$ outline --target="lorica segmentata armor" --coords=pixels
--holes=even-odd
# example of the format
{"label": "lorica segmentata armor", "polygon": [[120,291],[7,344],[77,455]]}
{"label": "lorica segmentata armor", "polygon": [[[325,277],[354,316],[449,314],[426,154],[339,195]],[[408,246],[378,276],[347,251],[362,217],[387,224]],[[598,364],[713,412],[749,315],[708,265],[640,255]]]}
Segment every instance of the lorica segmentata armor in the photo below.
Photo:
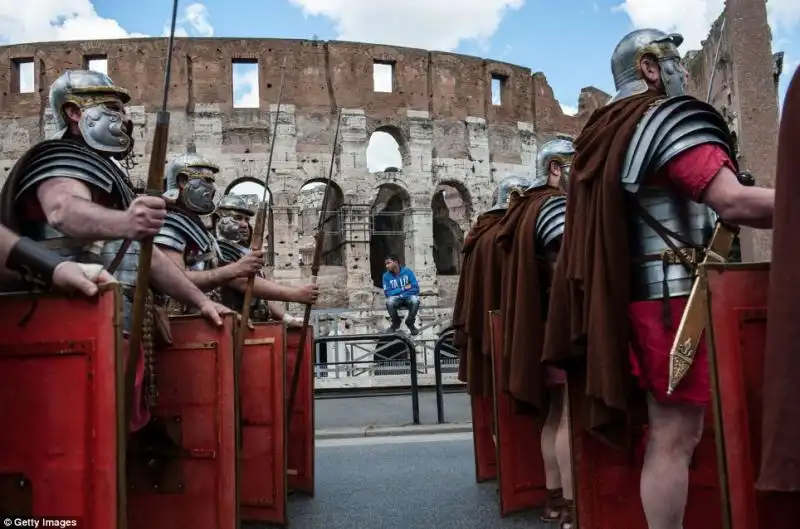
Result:
{"label": "lorica segmentata armor", "polygon": [[634,268],[632,294],[634,300],[657,299],[688,294],[691,289],[695,265],[699,263],[713,228],[711,210],[706,206],[683,198],[670,188],[658,182],[648,181],[648,177],[664,169],[669,162],[694,147],[705,144],[718,145],[733,159],[733,144],[729,129],[721,115],[711,106],[690,96],[680,96],[661,99],[645,114],[633,136],[623,161],[621,184],[629,197],[630,239]]}
{"label": "lorica segmentata armor", "polygon": [[536,247],[543,250],[553,243],[560,240],[564,232],[566,217],[566,196],[561,195],[548,198],[542,206],[536,221],[535,231],[536,243]]}

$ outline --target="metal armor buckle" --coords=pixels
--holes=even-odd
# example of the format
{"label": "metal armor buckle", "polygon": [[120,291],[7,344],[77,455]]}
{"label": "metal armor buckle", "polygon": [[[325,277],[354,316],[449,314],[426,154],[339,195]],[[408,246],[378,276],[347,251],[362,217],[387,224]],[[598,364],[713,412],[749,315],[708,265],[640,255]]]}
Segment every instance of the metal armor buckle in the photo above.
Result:
{"label": "metal armor buckle", "polygon": [[672,249],[667,248],[660,253],[660,260],[667,265],[676,265],[689,263],[696,266],[701,260],[700,252],[696,249],[692,248],[678,248],[679,255],[675,253]]}

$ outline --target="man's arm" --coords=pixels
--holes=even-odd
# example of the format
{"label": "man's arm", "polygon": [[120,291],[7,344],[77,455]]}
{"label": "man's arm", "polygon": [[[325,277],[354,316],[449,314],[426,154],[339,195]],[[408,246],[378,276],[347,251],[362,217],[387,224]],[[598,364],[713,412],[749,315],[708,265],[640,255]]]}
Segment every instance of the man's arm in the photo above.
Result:
{"label": "man's arm", "polygon": [[226,284],[233,279],[237,277],[236,269],[232,264],[221,267],[208,270],[196,271],[186,269],[184,257],[183,253],[170,249],[158,246],[162,253],[179,268],[183,270],[188,279],[199,289],[205,292]]}
{"label": "man's arm", "polygon": [[411,269],[407,269],[408,276],[411,289],[419,289],[419,285],[416,277],[414,273]]}
{"label": "man's arm", "polygon": [[160,290],[166,294],[185,304],[195,307],[199,307],[208,300],[204,293],[194,285],[180,267],[162,252],[159,248],[154,246],[153,250],[151,282]]}
{"label": "man's arm", "polygon": [[711,144],[703,144],[686,151],[668,163],[667,168],[670,178],[680,191],[696,202],[705,203],[717,213],[721,219],[732,224],[743,225],[763,229],[771,229],[774,206],[774,189],[743,186],[734,172],[733,164],[727,155],[719,146]]}
{"label": "man's arm", "polygon": [[89,186],[78,180],[67,178],[53,178],[40,183],[36,192],[41,208],[47,219],[48,223],[64,234],[75,238],[99,240],[110,240],[124,237],[128,233],[127,225],[128,219],[125,211],[109,209],[97,204],[92,201],[92,194]]}
{"label": "man's arm", "polygon": [[[303,296],[303,287],[295,287],[282,285],[257,277],[255,279],[253,293],[256,298],[260,299],[302,303],[307,301]],[[247,284],[247,278],[238,278],[228,283],[228,286],[241,293],[245,292]]]}

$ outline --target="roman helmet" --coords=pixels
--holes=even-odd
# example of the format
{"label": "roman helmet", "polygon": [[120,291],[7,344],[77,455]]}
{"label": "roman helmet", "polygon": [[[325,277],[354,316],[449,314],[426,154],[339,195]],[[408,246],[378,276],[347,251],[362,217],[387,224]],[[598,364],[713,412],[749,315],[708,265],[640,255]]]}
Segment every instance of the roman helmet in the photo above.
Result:
{"label": "roman helmet", "polygon": [[168,194],[173,195],[177,202],[189,210],[199,215],[204,215],[212,213],[215,207],[213,201],[216,191],[214,183],[219,167],[197,153],[185,153],[170,163],[165,173],[165,186]]}
{"label": "roman helmet", "polygon": [[511,199],[514,195],[521,196],[534,182],[529,178],[518,176],[511,176],[504,179],[499,183],[495,203],[487,212],[499,211],[507,209]]}
{"label": "roman helmet", "polygon": [[123,159],[132,151],[134,143],[132,135],[134,123],[125,115],[124,106],[131,100],[128,92],[115,84],[106,74],[88,70],[67,70],[52,83],[49,94],[50,106],[58,129],[51,139],[61,139],[67,133],[69,120],[65,110],[66,105],[73,104],[81,109],[81,117],[79,123],[80,134],[89,147],[118,159]]}
{"label": "roman helmet", "polygon": [[550,162],[554,161],[558,162],[562,170],[561,181],[561,185],[565,190],[568,180],[573,158],[575,153],[574,145],[571,141],[563,139],[557,139],[546,143],[542,146],[537,155],[537,177],[536,181],[537,185],[546,185],[549,179],[549,172]]}
{"label": "roman helmet", "polygon": [[668,34],[657,29],[640,29],[632,32],[623,37],[614,50],[611,59],[611,67],[617,93],[610,102],[643,93],[648,89],[640,68],[640,59],[646,55],[651,55],[659,62],[662,80],[666,95],[670,97],[684,94],[686,79],[685,72],[681,66],[681,59],[678,48],[684,40],[683,36],[677,33]]}
{"label": "roman helmet", "polygon": [[[217,237],[223,239],[233,242],[237,242],[241,244],[247,244],[251,235],[249,223],[249,219],[256,213],[242,195],[230,195],[223,196],[217,205],[215,213],[216,218],[215,227]],[[248,221],[246,230],[241,222],[243,215]]]}

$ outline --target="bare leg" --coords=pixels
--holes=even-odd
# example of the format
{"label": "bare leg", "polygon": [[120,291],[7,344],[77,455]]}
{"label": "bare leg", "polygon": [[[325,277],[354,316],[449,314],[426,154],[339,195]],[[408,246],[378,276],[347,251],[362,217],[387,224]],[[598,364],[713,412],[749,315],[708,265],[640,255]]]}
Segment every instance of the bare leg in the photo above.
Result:
{"label": "bare leg", "polygon": [[561,405],[560,392],[552,391],[551,396],[550,407],[548,415],[542,429],[541,438],[541,446],[544,465],[546,485],[547,489],[551,490],[558,489],[562,487],[561,475],[557,458],[556,449],[556,439],[561,413]]}
{"label": "bare leg", "polygon": [[566,384],[560,386],[555,390],[562,394],[561,402],[560,419],[556,435],[555,444],[555,451],[560,471],[564,499],[571,501],[573,498],[570,435],[569,414],[569,402],[566,391]]}
{"label": "bare leg", "polygon": [[689,467],[693,453],[701,437],[703,428],[704,408],[695,406],[674,404],[668,405],[658,403],[648,395],[649,429],[649,437],[641,476],[640,489],[641,498],[649,529],[681,529],[688,495]]}

